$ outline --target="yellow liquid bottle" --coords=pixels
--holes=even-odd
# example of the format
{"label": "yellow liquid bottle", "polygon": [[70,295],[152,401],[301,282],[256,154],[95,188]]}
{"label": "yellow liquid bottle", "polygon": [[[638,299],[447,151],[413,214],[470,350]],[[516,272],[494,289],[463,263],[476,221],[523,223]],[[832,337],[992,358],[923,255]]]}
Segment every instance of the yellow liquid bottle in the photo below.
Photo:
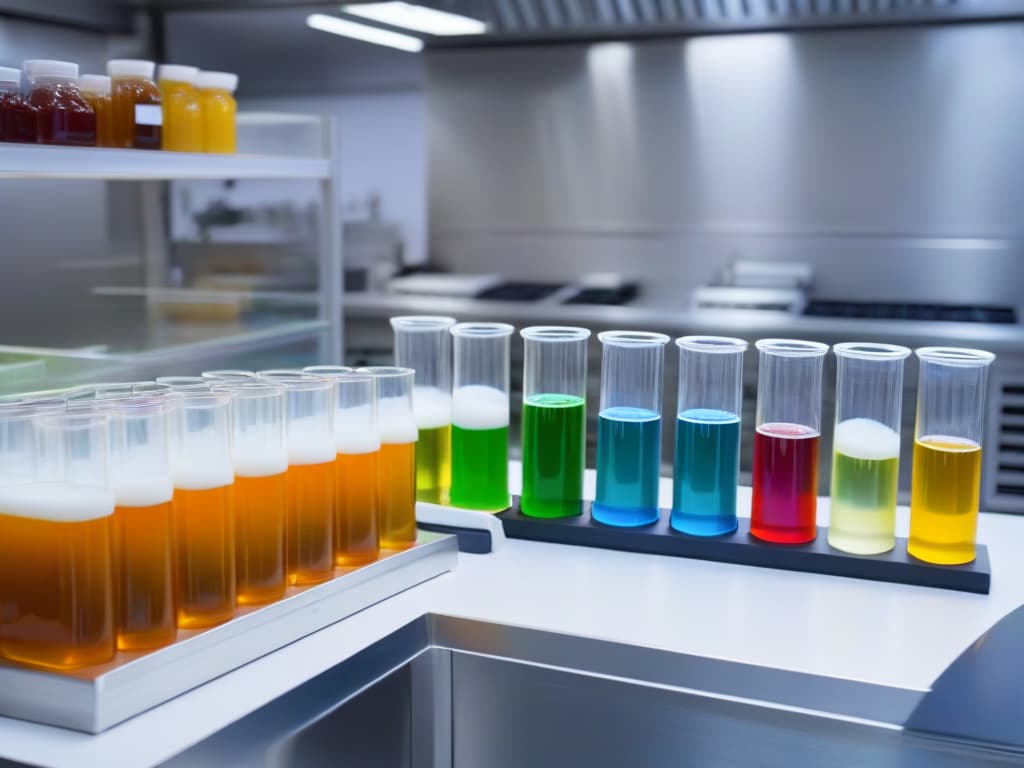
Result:
{"label": "yellow liquid bottle", "polygon": [[979,501],[982,450],[978,443],[963,438],[935,435],[921,437],[915,441],[912,483],[910,535],[907,552],[920,560],[938,564],[964,564],[974,560]]}
{"label": "yellow liquid bottle", "polygon": [[231,73],[201,71],[198,76],[196,82],[199,93],[202,117],[203,143],[203,151],[210,153],[234,153],[236,149],[236,104],[233,94],[237,86],[238,76]]}
{"label": "yellow liquid bottle", "polygon": [[200,97],[195,85],[199,70],[195,67],[177,65],[160,65],[158,72],[158,79],[162,102],[163,116],[162,148],[166,150],[188,152],[203,152],[203,123]]}
{"label": "yellow liquid bottle", "polygon": [[108,76],[87,74],[79,77],[79,87],[83,96],[95,113],[96,119],[96,146],[103,147],[113,147],[113,118],[111,94],[111,81]]}

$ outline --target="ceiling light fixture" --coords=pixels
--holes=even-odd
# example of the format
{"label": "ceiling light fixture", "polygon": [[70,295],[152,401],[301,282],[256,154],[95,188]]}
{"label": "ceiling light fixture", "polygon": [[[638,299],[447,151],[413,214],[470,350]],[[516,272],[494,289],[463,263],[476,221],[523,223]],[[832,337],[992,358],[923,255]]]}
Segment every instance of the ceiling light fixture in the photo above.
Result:
{"label": "ceiling light fixture", "polygon": [[314,29],[374,44],[386,46],[409,52],[420,52],[423,48],[423,41],[415,37],[323,14],[315,13],[308,16],[306,20],[307,26]]}
{"label": "ceiling light fixture", "polygon": [[487,23],[474,18],[407,2],[383,2],[348,4],[340,6],[345,13],[389,25],[432,35],[443,36],[484,34],[487,30]]}

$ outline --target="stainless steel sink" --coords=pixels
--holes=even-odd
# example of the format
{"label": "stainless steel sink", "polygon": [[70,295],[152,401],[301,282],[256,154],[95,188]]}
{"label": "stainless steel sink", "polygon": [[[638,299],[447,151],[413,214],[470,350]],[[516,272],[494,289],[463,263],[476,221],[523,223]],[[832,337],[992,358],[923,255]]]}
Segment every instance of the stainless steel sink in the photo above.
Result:
{"label": "stainless steel sink", "polygon": [[754,666],[515,627],[428,615],[172,759],[166,766],[357,766],[361,768],[519,768],[709,766],[845,766],[945,768],[1009,764],[1022,759],[1021,754],[908,733],[902,726],[924,695],[920,692]]}

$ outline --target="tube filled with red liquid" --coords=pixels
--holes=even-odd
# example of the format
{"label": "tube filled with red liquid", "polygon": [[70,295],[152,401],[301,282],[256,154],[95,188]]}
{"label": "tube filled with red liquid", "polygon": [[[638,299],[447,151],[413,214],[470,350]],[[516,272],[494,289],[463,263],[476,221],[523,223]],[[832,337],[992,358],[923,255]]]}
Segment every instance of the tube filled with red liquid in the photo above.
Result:
{"label": "tube filled with red liquid", "polygon": [[765,339],[755,343],[759,353],[759,368],[756,425],[753,460],[753,490],[751,514],[751,535],[772,543],[795,544],[812,541],[817,534],[816,507],[818,480],[822,372],[824,357],[830,347],[816,342],[781,339]]}
{"label": "tube filled with red liquid", "polygon": [[93,110],[82,95],[77,84],[78,65],[70,62],[50,60],[29,60],[23,63],[23,70],[31,85],[30,104],[37,110],[37,138],[40,143],[60,145],[91,146],[96,145],[96,117]]}

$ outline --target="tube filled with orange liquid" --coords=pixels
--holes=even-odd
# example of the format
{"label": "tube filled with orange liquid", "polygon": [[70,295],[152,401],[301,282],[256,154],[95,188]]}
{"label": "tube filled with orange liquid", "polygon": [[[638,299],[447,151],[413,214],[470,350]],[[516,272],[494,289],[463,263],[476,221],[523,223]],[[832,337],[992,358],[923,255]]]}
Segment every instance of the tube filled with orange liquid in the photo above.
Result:
{"label": "tube filled with orange liquid", "polygon": [[[95,412],[66,413],[50,409],[43,413],[31,406],[0,407],[0,460],[3,466],[0,488],[0,654],[13,661],[54,670],[66,670],[110,661],[115,650],[112,548],[113,493],[108,486],[109,424],[106,414]],[[23,471],[33,465],[31,474]]]}
{"label": "tube filled with orange liquid", "polygon": [[212,392],[203,383],[204,389],[174,389],[179,405],[173,414],[172,475],[174,486],[172,513],[175,559],[175,598],[179,628],[195,628],[215,625],[233,618],[236,601],[236,557],[233,473],[231,457],[231,394],[226,392]]}
{"label": "tube filled with orange liquid", "polygon": [[82,95],[94,111],[96,120],[96,146],[103,147],[113,147],[113,119],[110,77],[103,75],[85,74],[78,77],[79,89]]}
{"label": "tube filled with orange liquid", "polygon": [[258,378],[284,387],[286,395],[286,427],[288,458],[285,546],[287,579],[290,585],[305,585],[323,582],[334,576],[335,471],[335,449],[333,431],[334,392],[331,381],[292,370],[260,371]]}
{"label": "tube filled with orange liquid", "polygon": [[920,560],[937,564],[963,564],[975,560],[976,534],[979,507],[983,429],[988,368],[996,357],[989,352],[969,349],[930,347],[916,350],[920,366],[912,478],[909,553]]}
{"label": "tube filled with orange liquid", "polygon": [[336,454],[336,489],[335,562],[338,567],[355,567],[375,561],[379,557],[380,541],[380,505],[378,479],[381,448],[377,423],[376,381],[372,375],[356,373],[354,369],[340,366],[315,366],[304,369],[308,373],[329,378],[334,386],[334,439]]}
{"label": "tube filled with orange liquid", "polygon": [[171,418],[177,399],[166,393],[133,396],[111,399],[107,410],[111,421],[111,476],[116,502],[114,518],[114,547],[117,643],[120,650],[138,650],[162,647],[176,639],[176,614],[173,579],[172,501],[174,492],[169,456]]}
{"label": "tube filled with orange liquid", "polygon": [[265,382],[222,382],[215,382],[214,390],[230,392],[232,400],[232,452],[235,477],[234,493],[235,501],[237,600],[239,605],[262,604],[282,598],[286,588],[285,549],[285,527],[287,496],[286,481],[288,458],[285,434],[285,391],[283,387]]}
{"label": "tube filled with orange liquid", "polygon": [[414,370],[408,368],[392,367],[369,367],[358,369],[358,373],[369,373],[375,377],[378,399],[378,417],[381,448],[378,472],[378,495],[380,506],[380,546],[385,549],[404,549],[415,545],[417,536],[415,511],[416,493],[416,445],[418,433],[412,402]]}

